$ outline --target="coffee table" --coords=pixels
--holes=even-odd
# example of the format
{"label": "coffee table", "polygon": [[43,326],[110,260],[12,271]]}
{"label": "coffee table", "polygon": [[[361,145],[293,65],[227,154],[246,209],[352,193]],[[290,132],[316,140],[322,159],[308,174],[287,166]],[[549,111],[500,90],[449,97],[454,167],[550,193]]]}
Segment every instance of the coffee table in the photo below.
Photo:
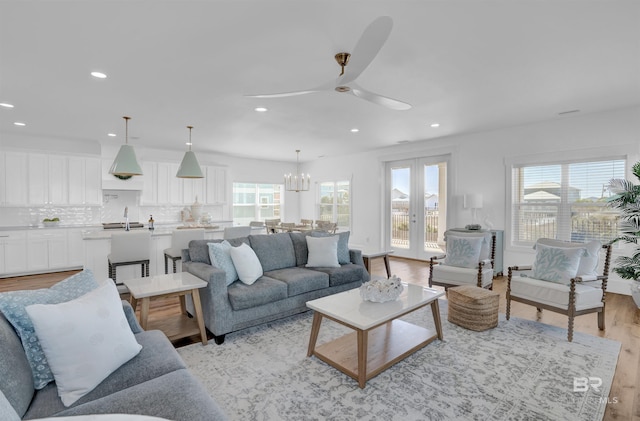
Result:
{"label": "coffee table", "polygon": [[[389,367],[435,340],[443,338],[438,298],[444,295],[444,291],[440,291],[413,284],[403,284],[405,289],[397,300],[381,303],[363,301],[358,288],[306,302],[307,307],[314,310],[314,314],[307,356],[313,355],[347,375],[358,381],[359,387],[364,388],[367,380],[371,379]],[[324,344],[316,346],[322,318],[327,318],[350,328],[355,331]],[[431,307],[436,331],[399,320],[400,317],[428,305]]]}
{"label": "coffee table", "polygon": [[[131,279],[123,281],[124,285],[128,288],[131,295],[130,302],[135,312],[139,300],[141,301],[140,324],[143,329],[154,328],[162,330],[171,341],[193,335],[200,334],[202,344],[207,345],[207,338],[200,300],[199,289],[207,286],[207,282],[187,272],[178,272],[162,275]],[[180,315],[155,322],[150,328],[148,321],[149,307],[151,298],[166,298],[178,296],[180,300],[181,310]],[[191,295],[194,308],[194,318],[187,317],[185,295]]]}

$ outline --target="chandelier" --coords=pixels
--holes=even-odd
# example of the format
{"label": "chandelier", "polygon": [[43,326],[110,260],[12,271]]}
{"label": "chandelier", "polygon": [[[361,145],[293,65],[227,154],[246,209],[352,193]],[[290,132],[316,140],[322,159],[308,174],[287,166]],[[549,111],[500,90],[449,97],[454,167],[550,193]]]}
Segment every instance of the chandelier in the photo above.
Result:
{"label": "chandelier", "polygon": [[304,191],[308,191],[310,187],[310,175],[308,174],[300,173],[299,168],[299,154],[300,150],[296,150],[297,155],[296,162],[296,174],[285,174],[284,178],[285,188],[286,191],[292,191],[297,192]]}

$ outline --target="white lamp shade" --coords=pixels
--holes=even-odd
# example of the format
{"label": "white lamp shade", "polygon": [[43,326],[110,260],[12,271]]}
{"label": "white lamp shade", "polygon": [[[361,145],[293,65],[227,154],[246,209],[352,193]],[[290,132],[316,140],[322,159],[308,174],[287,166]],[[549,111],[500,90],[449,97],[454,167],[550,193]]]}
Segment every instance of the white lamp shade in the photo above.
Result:
{"label": "white lamp shade", "polygon": [[141,168],[137,161],[134,149],[131,145],[125,144],[121,146],[121,147],[109,171],[110,174],[121,176],[127,176],[142,175],[143,173]]}
{"label": "white lamp shade", "polygon": [[479,209],[483,208],[483,198],[482,194],[475,193],[473,194],[465,194],[464,197],[464,208]]}
{"label": "white lamp shade", "polygon": [[176,175],[176,177],[181,178],[204,178],[204,176],[194,152],[192,151],[187,151],[184,156]]}

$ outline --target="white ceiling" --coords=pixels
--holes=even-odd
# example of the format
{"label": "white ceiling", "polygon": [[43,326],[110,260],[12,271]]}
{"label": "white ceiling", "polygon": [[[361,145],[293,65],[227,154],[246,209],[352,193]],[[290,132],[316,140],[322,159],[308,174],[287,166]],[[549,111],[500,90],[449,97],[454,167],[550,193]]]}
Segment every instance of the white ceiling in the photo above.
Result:
{"label": "white ceiling", "polygon": [[[48,1],[1,0],[0,5],[0,101],[15,104],[13,109],[0,108],[0,132],[92,141],[114,145],[124,143],[124,114],[132,117],[129,126],[130,144],[158,148],[184,150],[188,134],[187,125],[193,125],[193,150],[265,159],[295,160],[295,149],[301,149],[300,161],[392,145],[400,141],[415,141],[573,116],[557,113],[579,109],[582,114],[640,104],[640,1],[543,0],[465,1],[454,0],[316,1],[312,0],[142,1]],[[411,111],[393,111],[349,95],[330,92],[275,99],[248,98],[242,95],[308,89],[337,78],[340,69],[332,57],[339,51],[351,52],[367,25],[383,14],[395,21],[389,40],[357,82],[366,89],[413,104]],[[89,75],[94,69],[107,73],[108,79],[98,80]],[[268,107],[266,114],[253,111],[256,106]],[[13,121],[25,121],[26,127],[13,126]],[[435,121],[441,124],[437,130],[428,126]],[[106,137],[110,131],[119,135],[115,138]]]}

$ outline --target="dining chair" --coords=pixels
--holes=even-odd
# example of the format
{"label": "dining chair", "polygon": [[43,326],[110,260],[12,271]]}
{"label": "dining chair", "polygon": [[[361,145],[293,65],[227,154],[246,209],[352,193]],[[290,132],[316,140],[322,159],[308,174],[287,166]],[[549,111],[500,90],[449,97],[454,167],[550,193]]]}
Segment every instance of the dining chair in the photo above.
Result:
{"label": "dining chair", "polygon": [[280,223],[280,219],[265,219],[265,223],[266,229],[267,234],[275,233],[277,232],[277,228]]}
{"label": "dining chair", "polygon": [[311,219],[301,219],[301,225],[302,225],[306,227],[313,228],[313,223],[315,222]]}
{"label": "dining chair", "polygon": [[[605,314],[606,292],[611,254],[611,245],[593,241],[587,243],[567,242],[551,239],[540,238],[534,246],[536,254],[532,265],[508,267],[506,299],[506,319],[510,320],[511,302],[515,301],[536,307],[539,313],[544,309],[568,316],[568,327],[567,338],[570,343],[573,339],[574,317],[590,313],[597,313],[598,329],[605,330]],[[600,258],[604,249],[604,259]],[[601,267],[601,275],[597,270]]]}

